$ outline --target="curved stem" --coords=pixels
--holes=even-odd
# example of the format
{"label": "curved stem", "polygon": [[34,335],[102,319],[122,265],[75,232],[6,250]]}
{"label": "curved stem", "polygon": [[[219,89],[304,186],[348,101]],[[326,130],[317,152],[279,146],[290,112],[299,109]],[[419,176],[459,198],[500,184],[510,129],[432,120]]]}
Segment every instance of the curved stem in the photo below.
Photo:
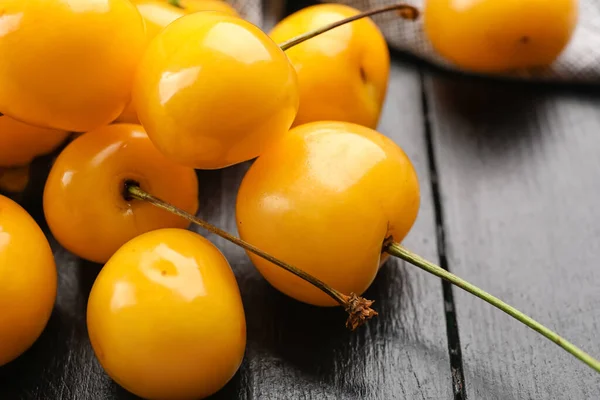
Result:
{"label": "curved stem", "polygon": [[331,297],[338,303],[343,306],[349,315],[346,325],[353,330],[364,323],[378,314],[369,307],[373,304],[373,301],[362,298],[353,293],[346,295],[336,290],[317,278],[287,263],[276,258],[239,238],[238,238],[219,228],[148,193],[135,184],[127,183],[125,185],[126,196],[135,199],[145,201],[155,206],[187,220],[198,225],[207,230],[245,249],[286,270],[313,285]]}
{"label": "curved stem", "polygon": [[389,5],[363,12],[330,24],[316,30],[307,32],[286,41],[279,45],[282,50],[285,51],[294,46],[314,37],[338,27],[357,20],[377,14],[395,10],[400,17],[409,20],[414,20],[418,18],[419,12],[417,8],[400,2],[399,4]]}
{"label": "curved stem", "polygon": [[168,0],[167,2],[172,5],[179,8],[184,8],[181,4],[181,0]]}
{"label": "curved stem", "polygon": [[570,342],[566,340],[553,331],[528,316],[520,311],[492,295],[432,263],[413,253],[397,243],[391,243],[383,249],[391,255],[402,259],[434,275],[446,280],[468,292],[478,297],[516,319],[532,329],[538,332],[598,372],[600,372],[600,361],[594,358]]}

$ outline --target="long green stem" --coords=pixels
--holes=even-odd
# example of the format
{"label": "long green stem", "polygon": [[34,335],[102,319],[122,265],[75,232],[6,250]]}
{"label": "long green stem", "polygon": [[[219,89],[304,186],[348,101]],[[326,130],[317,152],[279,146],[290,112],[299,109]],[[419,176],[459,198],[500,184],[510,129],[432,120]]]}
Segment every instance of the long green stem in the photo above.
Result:
{"label": "long green stem", "polygon": [[556,333],[518,310],[492,295],[432,263],[413,253],[397,243],[390,243],[384,250],[391,255],[402,259],[434,275],[446,280],[468,292],[478,297],[516,319],[532,329],[538,332],[598,372],[600,372],[600,362],[570,342],[566,340]]}
{"label": "long green stem", "polygon": [[145,201],[155,206],[187,220],[241,247],[282,268],[304,280],[316,287],[331,297],[347,311],[349,315],[346,325],[353,330],[364,323],[378,314],[370,308],[374,301],[365,299],[353,293],[346,295],[332,288],[324,282],[300,269],[276,258],[252,245],[207,222],[156,197],[140,188],[137,184],[126,182],[125,187],[125,197]]}
{"label": "long green stem", "polygon": [[418,18],[419,12],[417,8],[403,3],[390,5],[366,11],[330,24],[312,31],[307,32],[286,41],[279,45],[282,50],[285,51],[294,46],[319,35],[343,25],[363,18],[378,14],[395,10],[403,18],[409,20],[414,20]]}

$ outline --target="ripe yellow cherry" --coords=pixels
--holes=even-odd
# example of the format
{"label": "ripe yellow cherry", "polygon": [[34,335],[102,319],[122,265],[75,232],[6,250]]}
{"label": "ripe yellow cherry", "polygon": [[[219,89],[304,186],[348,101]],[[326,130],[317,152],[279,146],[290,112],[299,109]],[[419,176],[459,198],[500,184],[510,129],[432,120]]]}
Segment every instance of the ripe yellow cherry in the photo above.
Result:
{"label": "ripe yellow cherry", "polygon": [[44,211],[47,222],[56,239],[68,250],[85,259],[99,263],[105,263],[118,248],[132,238],[150,230],[169,227],[184,228],[188,226],[187,220],[158,209],[147,203],[126,199],[125,186],[127,182],[136,182],[143,188],[194,215],[198,207],[198,186],[197,177],[193,169],[175,164],[167,159],[154,147],[141,126],[130,124],[113,124],[81,135],[67,146],[56,160],[49,174],[44,191]]}
{"label": "ripe yellow cherry", "polygon": [[[240,186],[236,208],[238,230],[241,238],[270,254],[320,279],[340,292],[362,294],[372,282],[382,261],[383,242],[389,237],[398,242],[404,239],[416,219],[420,201],[418,180],[414,168],[404,152],[388,138],[373,130],[356,124],[339,122],[315,122],[296,127],[262,154],[249,169]],[[315,305],[334,305],[334,301],[306,282],[249,252],[249,257],[266,279],[277,289],[298,300]]]}
{"label": "ripe yellow cherry", "polygon": [[33,125],[73,131],[89,131],[111,122],[122,112],[130,98],[131,86],[136,67],[146,45],[146,40],[143,21],[133,4],[127,0],[27,0],[2,0],[0,27],[0,84],[0,112],[19,120]]}
{"label": "ripe yellow cherry", "polygon": [[516,69],[547,66],[555,60],[569,42],[577,22],[578,0],[508,0],[504,1],[490,0],[427,0],[425,4],[424,17],[424,30],[435,49],[445,58],[459,67],[475,72],[489,73],[504,72]]}
{"label": "ripe yellow cherry", "polygon": [[[317,37],[312,38],[286,51],[286,53],[297,70],[300,90],[300,105],[294,126],[314,121],[333,120],[352,122],[373,128],[377,126],[386,94],[390,68],[389,52],[384,37],[374,22],[368,18],[364,18],[334,29]],[[310,31],[360,13],[355,9],[341,4],[321,4],[302,9],[279,22],[269,34],[276,43],[282,43],[305,32]]]}
{"label": "ripe yellow cherry", "polygon": [[45,235],[35,221],[23,208],[13,201],[0,195],[0,310],[0,366],[12,361],[28,349],[37,339],[45,327],[50,317],[56,297],[57,275],[53,254]]}
{"label": "ripe yellow cherry", "polygon": [[[184,10],[164,2],[156,0],[145,0],[143,1],[135,1],[134,3],[144,20],[146,28],[146,34],[149,42],[167,25],[177,19],[185,15]],[[139,120],[133,102],[130,101],[126,108],[117,119],[116,122],[130,123],[139,124]]]}
{"label": "ripe yellow cherry", "polygon": [[206,11],[190,14],[176,20],[159,33],[150,44],[140,65],[134,86],[133,97],[138,116],[153,143],[170,159],[181,164],[200,169],[212,169],[221,168],[254,158],[274,140],[286,134],[294,119],[298,105],[298,91],[296,74],[283,51],[259,28],[244,20],[217,12]]}
{"label": "ripe yellow cherry", "polygon": [[29,164],[35,157],[49,153],[67,139],[68,132],[45,128],[37,127],[22,123],[7,116],[0,116],[0,167],[6,167],[23,166]]}
{"label": "ripe yellow cherry", "polygon": [[87,312],[88,331],[93,349],[105,371],[119,384],[133,393],[147,399],[194,399],[205,398],[222,388],[234,375],[242,362],[246,341],[246,324],[240,293],[234,276],[227,261],[218,249],[206,239],[190,231],[178,229],[162,229],[143,234],[133,239],[118,250],[99,273],[90,294]]}
{"label": "ripe yellow cherry", "polygon": [[239,17],[239,15],[236,9],[227,3],[221,0],[180,0],[179,5],[189,13],[197,12],[202,11],[217,11],[222,12],[229,15]]}

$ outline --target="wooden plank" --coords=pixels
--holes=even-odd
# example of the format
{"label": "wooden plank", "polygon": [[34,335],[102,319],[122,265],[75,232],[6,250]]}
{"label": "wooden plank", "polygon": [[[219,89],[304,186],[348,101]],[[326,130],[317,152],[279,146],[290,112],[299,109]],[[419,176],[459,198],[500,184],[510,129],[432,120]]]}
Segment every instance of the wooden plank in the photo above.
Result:
{"label": "wooden plank", "polygon": [[[595,356],[600,357],[598,334],[600,323],[600,271],[598,267],[600,229],[600,159],[597,152],[600,147],[600,97],[596,94],[456,77],[441,73],[430,73],[426,81],[435,157],[438,168],[450,269],[552,328]],[[600,376],[555,345],[496,309],[459,289],[454,288],[468,395],[473,399],[585,399],[600,398]]]}

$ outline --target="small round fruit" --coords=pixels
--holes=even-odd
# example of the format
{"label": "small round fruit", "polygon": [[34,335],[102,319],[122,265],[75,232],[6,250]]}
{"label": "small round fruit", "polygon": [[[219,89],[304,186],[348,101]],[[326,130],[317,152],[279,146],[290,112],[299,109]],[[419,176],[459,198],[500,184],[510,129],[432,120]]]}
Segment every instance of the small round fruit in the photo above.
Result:
{"label": "small round fruit", "polygon": [[178,229],[161,229],[144,234],[133,239],[118,250],[100,272],[90,293],[87,312],[87,325],[92,346],[102,366],[110,377],[130,392],[147,399],[194,399],[205,398],[222,388],[234,375],[242,362],[246,341],[246,324],[240,293],[234,276],[227,261],[220,251],[206,239],[190,231]]}
{"label": "small round fruit", "polygon": [[130,0],[27,0],[3,0],[0,15],[0,59],[0,112],[19,120],[34,125],[78,132],[91,130],[114,121],[124,109],[130,97],[133,76],[146,45],[146,38],[142,18]]}
{"label": "small round fruit", "polygon": [[[285,52],[297,70],[300,90],[300,106],[294,124],[299,125],[310,122],[327,120],[353,122],[375,129],[377,127],[386,95],[390,69],[390,59],[386,41],[376,24],[368,17],[337,28],[297,45]],[[297,36],[359,13],[356,9],[340,4],[321,4],[302,9],[279,22],[269,34],[276,43],[282,43]]]}
{"label": "small round fruit", "polygon": [[84,134],[69,144],[57,158],[49,174],[44,191],[44,211],[47,222],[56,239],[68,250],[85,259],[99,263],[105,263],[119,247],[134,237],[151,230],[162,228],[184,228],[189,225],[187,220],[157,208],[146,202],[126,198],[125,187],[127,182],[137,182],[141,188],[170,203],[194,215],[198,210],[198,186],[197,177],[193,169],[175,164],[168,160],[154,147],[141,126],[130,124],[113,124]]}
{"label": "small round fruit", "polygon": [[[387,237],[392,237],[397,243],[404,239],[416,219],[420,202],[419,186],[416,172],[404,152],[388,138],[373,130],[356,124],[337,122],[315,122],[296,127],[256,160],[243,179],[238,193],[236,209],[239,236],[264,251],[309,273],[343,293],[362,294],[372,282],[382,261],[382,246]],[[337,304],[325,294],[299,278],[250,253],[251,260],[267,280],[280,291],[296,299],[313,305],[330,306]]]}
{"label": "small round fruit", "polygon": [[[146,28],[146,34],[149,42],[166,26],[175,20],[185,15],[184,10],[164,2],[156,0],[134,1],[134,3],[144,20]],[[131,100],[121,115],[117,118],[116,122],[140,124],[135,107]]]}
{"label": "small round fruit", "polygon": [[424,12],[424,29],[427,36],[439,54],[459,67],[473,72],[488,73],[506,72],[510,70],[546,66],[552,63],[560,54],[570,40],[576,25],[578,16],[578,0],[507,0],[503,1],[493,0],[426,0]]}
{"label": "small round fruit", "polygon": [[59,146],[68,137],[68,132],[51,129],[37,127],[25,124],[15,120],[7,116],[0,116],[0,167],[8,167],[23,166],[29,164],[35,157],[49,153]]}
{"label": "small round fruit", "polygon": [[259,28],[244,20],[217,12],[207,11],[187,15],[171,23],[151,42],[138,70],[133,93],[134,103],[140,120],[156,147],[174,162],[200,169],[218,169],[257,157],[274,140],[286,134],[295,117],[298,105],[298,92],[296,74],[283,51]]}
{"label": "small round fruit", "polygon": [[240,17],[236,9],[227,3],[221,0],[182,0],[178,2],[180,5],[186,12],[191,13],[203,11],[217,11],[233,16]]}
{"label": "small round fruit", "polygon": [[28,349],[38,338],[44,329],[50,317],[56,299],[57,273],[52,251],[44,234],[33,218],[19,205],[6,197],[0,195],[0,310],[0,366],[12,361]]}

